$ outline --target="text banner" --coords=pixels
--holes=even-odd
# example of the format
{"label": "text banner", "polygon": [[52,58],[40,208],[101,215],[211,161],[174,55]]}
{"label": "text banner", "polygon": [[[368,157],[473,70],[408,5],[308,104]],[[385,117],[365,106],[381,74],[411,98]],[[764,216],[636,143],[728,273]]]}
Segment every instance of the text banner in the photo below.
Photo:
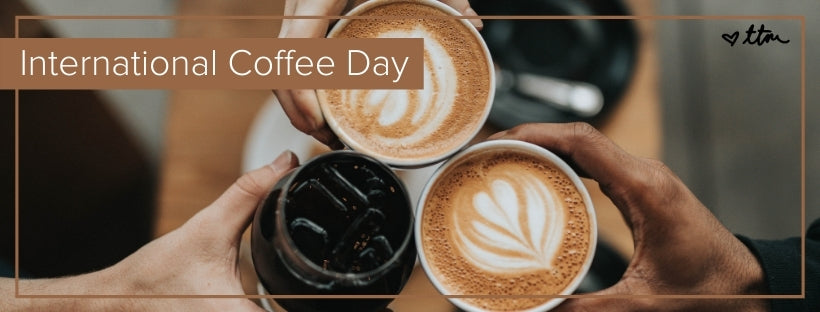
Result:
{"label": "text banner", "polygon": [[423,89],[424,56],[423,39],[401,39],[251,38],[244,39],[130,38],[35,38],[7,39],[0,39],[0,89],[280,89]]}

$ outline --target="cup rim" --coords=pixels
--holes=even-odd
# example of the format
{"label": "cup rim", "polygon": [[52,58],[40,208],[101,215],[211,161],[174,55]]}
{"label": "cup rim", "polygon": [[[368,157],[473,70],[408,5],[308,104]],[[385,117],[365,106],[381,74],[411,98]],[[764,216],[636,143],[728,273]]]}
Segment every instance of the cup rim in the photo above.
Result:
{"label": "cup rim", "polygon": [[[338,120],[334,118],[329,118],[325,102],[321,96],[317,95],[320,108],[327,123],[330,128],[346,146],[354,150],[371,156],[395,168],[411,169],[424,167],[438,163],[451,157],[468,146],[470,142],[479,132],[488,119],[495,96],[496,76],[493,61],[488,47],[482,36],[475,27],[465,19],[457,19],[462,25],[466,27],[478,42],[483,52],[488,70],[488,95],[484,109],[474,130],[461,144],[456,145],[453,149],[434,157],[413,160],[404,158],[380,154],[354,140],[348,138],[345,128],[340,126]],[[380,6],[398,3],[414,3],[433,7],[453,16],[462,16],[462,14],[444,3],[434,0],[369,0],[355,7],[345,14],[345,16],[354,16]],[[327,34],[327,38],[332,38],[352,20],[343,18],[335,24]]]}
{"label": "cup rim", "polygon": [[[451,294],[442,284],[437,276],[432,273],[430,265],[427,260],[423,246],[421,227],[423,214],[425,209],[425,202],[432,187],[441,175],[456,164],[475,153],[493,149],[501,149],[521,151],[532,154],[550,162],[565,174],[572,182],[583,198],[590,224],[590,240],[588,250],[589,254],[579,272],[568,285],[559,295],[568,295],[575,291],[588,273],[592,263],[597,243],[597,224],[595,212],[589,193],[580,178],[570,166],[559,157],[550,151],[537,145],[526,142],[514,140],[492,140],[476,144],[458,153],[437,169],[425,186],[417,204],[414,228],[414,236],[418,258],[424,272],[439,293],[446,295],[461,295],[459,294]],[[543,303],[522,311],[546,311],[554,308],[567,299],[560,297],[549,299]],[[472,305],[459,298],[448,297],[448,300],[459,308],[466,311],[484,311],[477,307]]]}
{"label": "cup rim", "polygon": [[[312,273],[333,280],[353,281],[365,279],[372,277],[376,274],[384,274],[399,261],[408,248],[414,248],[411,241],[415,237],[413,232],[405,236],[391,258],[375,269],[363,272],[355,273],[347,273],[330,270],[325,270],[311,260],[301,252],[291,236],[280,233],[280,238],[287,247],[293,251],[293,256],[298,258]],[[286,200],[288,189],[304,170],[312,163],[318,160],[331,157],[346,156],[358,157],[382,167],[395,182],[400,191],[404,196],[410,219],[408,230],[413,231],[415,227],[415,217],[411,200],[405,186],[392,170],[387,166],[370,156],[352,151],[341,150],[326,153],[319,155],[304,163],[290,174],[284,182],[281,193],[275,198],[271,198],[276,202],[276,205],[283,205]],[[286,215],[283,207],[281,213],[276,213],[274,222],[278,223],[276,227],[280,230],[285,229]]]}

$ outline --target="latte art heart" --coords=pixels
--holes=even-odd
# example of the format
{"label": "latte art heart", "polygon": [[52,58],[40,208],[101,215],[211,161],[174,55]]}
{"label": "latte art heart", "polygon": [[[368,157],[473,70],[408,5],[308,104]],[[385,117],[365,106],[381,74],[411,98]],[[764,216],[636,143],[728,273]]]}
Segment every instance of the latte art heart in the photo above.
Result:
{"label": "latte art heart", "polygon": [[[492,63],[485,44],[473,27],[463,20],[446,18],[442,19],[434,18],[424,19],[409,18],[405,19],[359,19],[339,22],[330,35],[334,38],[422,38],[424,50],[423,70],[424,88],[417,90],[372,90],[368,89],[348,90],[317,90],[317,95],[323,115],[329,126],[340,139],[352,149],[368,154],[392,165],[410,167],[429,164],[450,156],[467,144],[481,128],[489,113],[495,84]],[[430,6],[427,1],[393,1],[358,12],[359,16],[450,16],[449,12]]]}
{"label": "latte art heart", "polygon": [[[551,162],[519,146],[522,142],[506,143],[480,143],[494,148],[476,148],[457,157],[441,169],[425,194],[418,229],[421,253],[426,261],[425,270],[438,281],[446,294],[469,295],[510,295],[561,294],[567,290],[588,262],[594,245],[594,216],[588,213],[587,200],[573,180]],[[531,309],[547,302],[547,298],[466,298],[462,301],[482,309],[507,311]]]}
{"label": "latte art heart", "polygon": [[[509,272],[525,270],[550,269],[561,241],[565,219],[561,203],[557,202],[545,184],[532,176],[511,176],[491,181],[487,191],[481,191],[473,196],[473,207],[480,218],[471,221],[469,227],[463,228],[457,221],[455,230],[462,253],[477,266],[493,272]],[[459,220],[457,212],[454,219]]]}
{"label": "latte art heart", "polygon": [[446,49],[431,35],[432,31],[419,24],[408,32],[395,30],[377,34],[377,38],[423,38],[425,51],[424,64],[424,74],[425,88],[421,90],[339,90],[340,101],[351,114],[356,114],[364,118],[377,121],[372,125],[372,140],[388,145],[396,146],[416,144],[423,140],[428,140],[435,130],[440,129],[453,108],[451,104],[455,100],[457,88],[455,67]]}

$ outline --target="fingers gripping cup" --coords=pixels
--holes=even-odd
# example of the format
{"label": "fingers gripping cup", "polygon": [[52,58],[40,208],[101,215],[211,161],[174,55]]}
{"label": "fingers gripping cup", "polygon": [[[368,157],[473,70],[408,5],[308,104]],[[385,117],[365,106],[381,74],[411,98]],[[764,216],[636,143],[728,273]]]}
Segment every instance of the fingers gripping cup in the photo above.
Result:
{"label": "fingers gripping cup", "polygon": [[495,87],[495,76],[490,54],[481,36],[467,20],[448,17],[461,14],[439,1],[368,1],[350,11],[350,16],[422,16],[426,18],[341,19],[328,34],[328,38],[424,38],[424,90],[317,90],[320,107],[329,126],[345,144],[354,150],[370,155],[395,167],[419,167],[438,162],[452,155],[465,146],[477,133],[486,121],[493,99]]}
{"label": "fingers gripping cup", "polygon": [[[258,208],[254,217],[251,239],[253,262],[260,281],[268,293],[277,295],[397,295],[406,282],[414,266],[416,254],[413,238],[413,212],[405,189],[393,172],[387,167],[370,157],[350,151],[338,151],[317,157],[281,179]],[[289,311],[374,311],[383,309],[391,299],[312,299],[275,299],[278,303]]]}
{"label": "fingers gripping cup", "polygon": [[416,242],[422,266],[436,288],[445,295],[492,295],[500,297],[448,298],[453,303],[466,311],[489,310],[526,310],[541,311],[551,309],[562,302],[564,298],[551,298],[547,296],[571,294],[578,286],[591,265],[597,239],[595,215],[588,193],[577,175],[558,157],[546,150],[526,142],[501,140],[484,142],[471,147],[453,157],[434,174],[421,196],[415,230]]}

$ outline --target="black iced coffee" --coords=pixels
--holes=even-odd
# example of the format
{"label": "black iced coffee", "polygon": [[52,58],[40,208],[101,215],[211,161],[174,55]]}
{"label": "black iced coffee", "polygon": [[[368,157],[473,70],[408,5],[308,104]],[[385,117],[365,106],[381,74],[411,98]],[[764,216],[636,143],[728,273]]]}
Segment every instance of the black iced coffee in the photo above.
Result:
{"label": "black iced coffee", "polygon": [[[412,270],[416,254],[413,240],[413,212],[406,192],[400,181],[389,168],[369,157],[348,150],[322,155],[304,165],[281,180],[257,210],[253,224],[252,241],[253,261],[261,282],[269,293],[275,295],[395,295],[401,290]],[[372,311],[384,308],[391,299],[275,299],[278,303],[289,311]]]}

